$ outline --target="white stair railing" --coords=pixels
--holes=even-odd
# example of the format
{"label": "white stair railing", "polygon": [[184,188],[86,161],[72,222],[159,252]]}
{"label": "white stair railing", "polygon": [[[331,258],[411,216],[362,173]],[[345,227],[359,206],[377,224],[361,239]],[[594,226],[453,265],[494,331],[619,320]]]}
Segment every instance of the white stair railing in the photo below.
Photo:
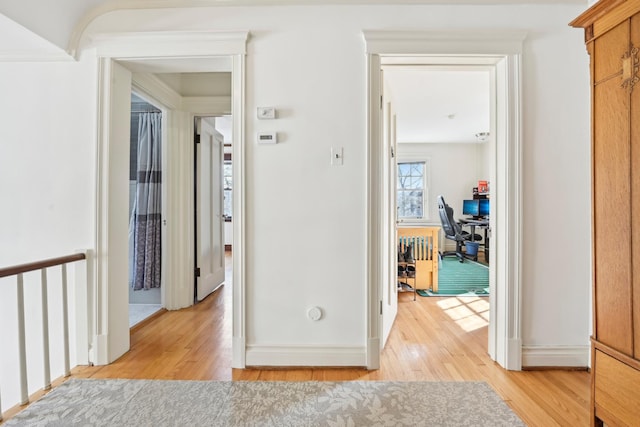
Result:
{"label": "white stair railing", "polygon": [[[62,317],[64,364],[64,376],[69,377],[70,371],[69,314],[67,281],[67,263],[86,260],[86,253],[75,254],[36,262],[9,267],[0,269],[0,278],[16,276],[17,296],[16,300],[17,306],[18,347],[20,388],[20,405],[29,404],[29,394],[27,370],[27,361],[25,325],[24,280],[23,274],[28,272],[41,270],[41,279],[42,335],[44,370],[44,390],[49,390],[51,386],[51,370],[49,340],[49,314],[47,268],[61,265],[62,283]],[[0,394],[0,421],[3,420],[2,400]]]}

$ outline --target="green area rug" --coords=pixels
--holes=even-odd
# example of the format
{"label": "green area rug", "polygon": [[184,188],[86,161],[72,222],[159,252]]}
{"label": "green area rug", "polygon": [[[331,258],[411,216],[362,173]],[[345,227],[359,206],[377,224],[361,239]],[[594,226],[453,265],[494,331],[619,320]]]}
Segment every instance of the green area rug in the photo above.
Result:
{"label": "green area rug", "polygon": [[489,296],[489,270],[488,266],[469,260],[465,260],[462,264],[456,257],[445,257],[439,262],[438,283],[438,293],[427,290],[417,290],[418,294],[423,297],[438,296]]}

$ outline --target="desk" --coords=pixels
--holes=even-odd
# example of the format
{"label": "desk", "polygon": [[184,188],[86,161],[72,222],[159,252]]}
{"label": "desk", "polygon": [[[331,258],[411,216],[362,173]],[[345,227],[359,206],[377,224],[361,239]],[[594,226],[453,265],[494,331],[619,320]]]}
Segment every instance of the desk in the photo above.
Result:
{"label": "desk", "polygon": [[478,227],[484,229],[484,252],[485,260],[488,264],[489,260],[489,248],[490,250],[489,239],[490,235],[488,231],[490,228],[490,224],[489,219],[460,218],[459,221],[461,225],[465,225],[470,227],[470,230],[472,237],[475,233],[475,228]]}

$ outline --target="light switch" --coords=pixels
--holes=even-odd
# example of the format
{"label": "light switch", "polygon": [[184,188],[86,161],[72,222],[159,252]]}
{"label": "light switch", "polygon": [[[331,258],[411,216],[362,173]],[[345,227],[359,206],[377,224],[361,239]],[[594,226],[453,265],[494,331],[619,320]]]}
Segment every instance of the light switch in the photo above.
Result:
{"label": "light switch", "polygon": [[332,166],[336,166],[343,165],[343,147],[331,147],[331,164]]}

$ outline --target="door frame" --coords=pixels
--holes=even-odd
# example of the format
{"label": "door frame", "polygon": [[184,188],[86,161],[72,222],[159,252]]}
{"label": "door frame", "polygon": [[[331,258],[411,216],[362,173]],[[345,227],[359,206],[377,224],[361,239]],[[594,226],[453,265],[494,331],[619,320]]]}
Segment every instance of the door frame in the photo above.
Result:
{"label": "door frame", "polygon": [[497,115],[495,122],[496,151],[495,156],[495,175],[492,179],[498,203],[493,203],[491,221],[494,250],[491,255],[495,273],[491,278],[489,339],[488,352],[491,358],[508,370],[520,370],[522,365],[521,316],[521,278],[522,194],[521,105],[522,101],[521,68],[522,46],[527,32],[486,30],[470,31],[377,31],[363,31],[366,50],[367,122],[367,278],[367,369],[379,369],[380,363],[382,328],[381,293],[384,287],[386,265],[396,261],[386,256],[380,236],[387,235],[392,224],[383,220],[389,201],[380,196],[389,177],[383,175],[385,154],[388,149],[380,133],[381,57],[392,57],[457,58],[470,64],[476,61],[486,60],[495,66]]}
{"label": "door frame", "polygon": [[[232,65],[232,99],[233,135],[232,154],[234,187],[233,192],[233,237],[232,368],[244,368],[245,364],[245,205],[245,134],[245,60],[248,32],[168,31],[147,33],[104,33],[93,39],[89,49],[94,49],[99,60],[98,85],[96,171],[96,260],[94,277],[92,312],[90,362],[101,365],[111,363],[128,350],[128,328],[124,331],[117,320],[124,308],[110,302],[109,291],[128,291],[126,285],[112,283],[119,262],[118,257],[128,252],[113,235],[122,227],[112,217],[110,210],[111,198],[110,188],[115,188],[118,181],[117,173],[111,173],[110,156],[119,143],[110,139],[110,108],[113,64],[123,61],[167,60],[186,65],[184,71],[189,71],[189,62],[195,58],[200,61],[209,59],[214,61],[222,57],[230,57]],[[167,122],[172,130],[167,137],[176,143],[167,143],[165,181],[166,225],[163,226],[167,239],[164,275],[167,288],[164,292],[166,306],[169,310],[193,305],[193,216],[191,200],[193,184],[193,145],[188,143],[193,137],[193,116],[220,112],[201,110],[200,106],[168,105]],[[188,293],[177,283],[188,283]]]}

